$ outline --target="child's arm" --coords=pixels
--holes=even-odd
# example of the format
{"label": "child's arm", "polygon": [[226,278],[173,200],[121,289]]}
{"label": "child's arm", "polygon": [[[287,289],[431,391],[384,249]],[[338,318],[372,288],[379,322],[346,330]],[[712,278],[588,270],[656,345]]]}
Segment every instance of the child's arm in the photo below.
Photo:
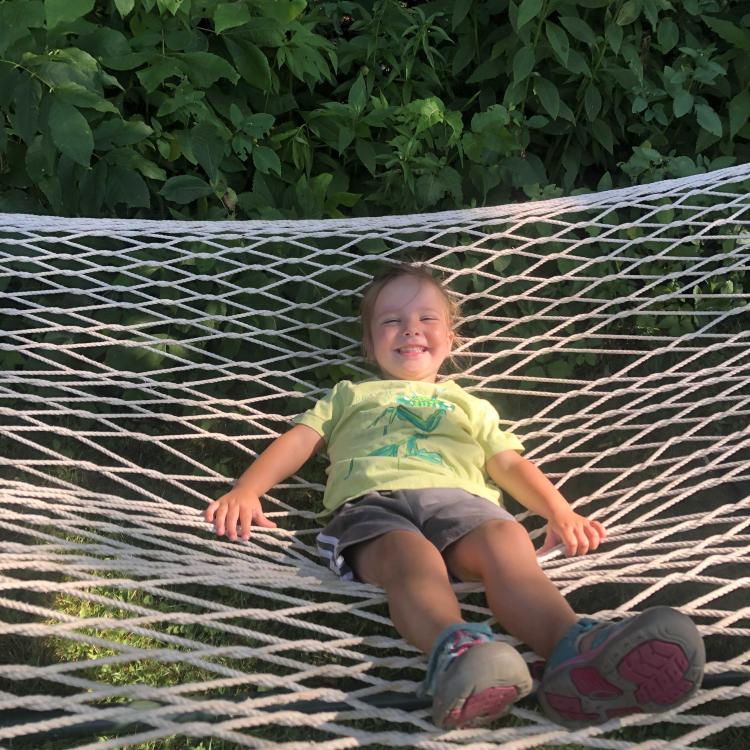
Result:
{"label": "child's arm", "polygon": [[506,450],[496,454],[489,459],[486,466],[489,475],[500,488],[506,491],[527,508],[548,520],[548,528],[547,539],[541,550],[545,551],[555,545],[555,538],[564,544],[568,555],[584,554],[597,548],[606,535],[604,528],[598,521],[591,521],[575,512],[565,499],[542,472],[531,462],[521,456],[514,450]]}
{"label": "child's arm", "polygon": [[324,439],[313,429],[304,425],[297,425],[271,443],[239,478],[231,491],[209,504],[205,511],[205,520],[213,523],[218,536],[225,534],[232,541],[237,540],[237,525],[239,520],[241,539],[248,540],[252,524],[273,529],[277,524],[264,516],[259,498],[274,486],[296,472],[316,453],[324,446]]}

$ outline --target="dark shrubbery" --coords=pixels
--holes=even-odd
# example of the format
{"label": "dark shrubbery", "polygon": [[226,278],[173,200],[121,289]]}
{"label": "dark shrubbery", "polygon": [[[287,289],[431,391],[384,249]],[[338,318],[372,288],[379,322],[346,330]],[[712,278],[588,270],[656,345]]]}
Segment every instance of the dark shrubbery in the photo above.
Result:
{"label": "dark shrubbery", "polygon": [[678,176],[747,160],[750,155],[750,16],[745,3],[729,0],[587,0],[575,3],[558,0],[436,0],[432,2],[257,0],[4,0],[0,2],[0,210],[95,216],[206,218],[328,217],[409,212],[499,203]]}

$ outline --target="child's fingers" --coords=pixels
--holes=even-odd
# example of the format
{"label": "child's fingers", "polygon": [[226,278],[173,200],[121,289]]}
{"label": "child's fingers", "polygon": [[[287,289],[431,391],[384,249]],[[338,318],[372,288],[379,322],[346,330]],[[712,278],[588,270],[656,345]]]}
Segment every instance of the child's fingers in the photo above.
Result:
{"label": "child's fingers", "polygon": [[214,510],[213,521],[216,533],[219,536],[224,535],[226,511],[226,506],[220,503]]}
{"label": "child's fingers", "polygon": [[240,536],[243,541],[247,541],[249,538],[253,521],[253,514],[252,509],[248,508],[242,507],[239,514],[240,528]]}
{"label": "child's fingers", "polygon": [[226,528],[226,536],[231,541],[235,541],[237,538],[237,525],[239,517],[239,509],[235,503],[229,507],[226,516],[225,524]]}
{"label": "child's fingers", "polygon": [[578,524],[575,528],[575,539],[576,545],[574,554],[578,554],[585,555],[589,550],[590,546],[590,542],[584,527]]}
{"label": "child's fingers", "polygon": [[600,543],[601,539],[600,533],[593,524],[588,524],[584,529],[584,531],[588,540],[589,548],[590,551],[597,549]]}
{"label": "child's fingers", "polygon": [[256,525],[267,528],[276,528],[277,524],[273,521],[269,519],[263,514],[262,510],[258,509],[254,517],[254,521]]}
{"label": "child's fingers", "polygon": [[561,543],[561,538],[551,524],[548,522],[546,529],[545,538],[541,546],[536,553],[539,556],[544,554],[553,549]]}

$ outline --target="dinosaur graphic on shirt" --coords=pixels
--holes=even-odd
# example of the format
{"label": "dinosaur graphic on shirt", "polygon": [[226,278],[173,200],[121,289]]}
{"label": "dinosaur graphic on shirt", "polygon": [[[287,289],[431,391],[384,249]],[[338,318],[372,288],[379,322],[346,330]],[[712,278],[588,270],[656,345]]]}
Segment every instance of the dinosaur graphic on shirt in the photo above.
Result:
{"label": "dinosaur graphic on shirt", "polygon": [[[395,406],[388,406],[367,428],[371,428],[384,421],[383,436],[388,435],[395,421],[406,422],[418,430],[404,439],[396,442],[392,442],[375,449],[369,453],[368,457],[382,456],[395,457],[401,456],[421,459],[437,465],[445,465],[442,454],[437,451],[431,451],[420,446],[417,441],[431,438],[431,434],[439,425],[445,415],[456,409],[455,404],[438,398],[438,391],[431,397],[421,396],[412,392],[410,396],[400,395],[395,399]],[[413,410],[429,408],[434,410],[425,418]],[[351,459],[346,479],[353,471],[355,459]]]}
{"label": "dinosaur graphic on shirt", "polygon": [[[405,456],[420,458],[436,464],[444,463],[442,456],[439,452],[431,451],[420,448],[416,440],[430,438],[430,433],[436,429],[445,415],[455,409],[455,404],[439,399],[436,394],[431,397],[426,397],[413,393],[409,396],[399,395],[396,399],[396,405],[389,407],[371,423],[370,427],[377,425],[382,419],[386,420],[383,430],[383,435],[387,435],[394,422],[398,420],[407,422],[420,431],[396,443],[390,443],[371,452],[369,456],[397,456],[401,454],[401,449],[405,447]],[[412,410],[416,408],[431,408],[435,410],[425,418]]]}

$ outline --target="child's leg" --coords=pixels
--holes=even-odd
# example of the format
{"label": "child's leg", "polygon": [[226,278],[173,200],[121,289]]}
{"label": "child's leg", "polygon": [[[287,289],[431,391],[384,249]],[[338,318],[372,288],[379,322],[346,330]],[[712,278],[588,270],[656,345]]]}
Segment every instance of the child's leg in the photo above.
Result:
{"label": "child's leg", "polygon": [[432,543],[419,533],[405,530],[392,530],[370,541],[359,543],[349,553],[350,564],[360,579],[381,586],[386,592],[391,617],[401,636],[430,656],[423,691],[433,697],[433,720],[445,728],[475,726],[488,723],[505,714],[516,700],[531,691],[531,679],[526,664],[518,652],[507,644],[495,641],[488,625],[464,622],[442,555]]}
{"label": "child's leg", "polygon": [[528,644],[548,661],[538,692],[539,700],[547,715],[555,721],[574,728],[599,723],[634,712],[662,712],[681,704],[699,689],[705,661],[704,646],[697,628],[684,614],[667,607],[657,607],[615,624],[586,619],[578,621],[570,608],[538,566],[533,547],[524,529],[511,521],[487,521],[443,551],[449,569],[461,579],[483,581],[490,606],[498,621],[511,633]]}
{"label": "child's leg", "polygon": [[391,619],[402,637],[425,653],[429,653],[441,632],[449,626],[463,621],[458,602],[452,588],[445,562],[436,547],[420,534],[405,530],[395,530],[355,546],[349,555],[351,565],[360,580],[380,586],[386,591]]}
{"label": "child's leg", "polygon": [[577,617],[565,599],[539,566],[533,545],[524,527],[515,521],[486,521],[444,550],[444,557],[451,572],[462,581],[483,581],[489,606],[499,623],[511,634],[530,646],[535,652],[546,658],[550,655],[555,645],[576,621]]}

